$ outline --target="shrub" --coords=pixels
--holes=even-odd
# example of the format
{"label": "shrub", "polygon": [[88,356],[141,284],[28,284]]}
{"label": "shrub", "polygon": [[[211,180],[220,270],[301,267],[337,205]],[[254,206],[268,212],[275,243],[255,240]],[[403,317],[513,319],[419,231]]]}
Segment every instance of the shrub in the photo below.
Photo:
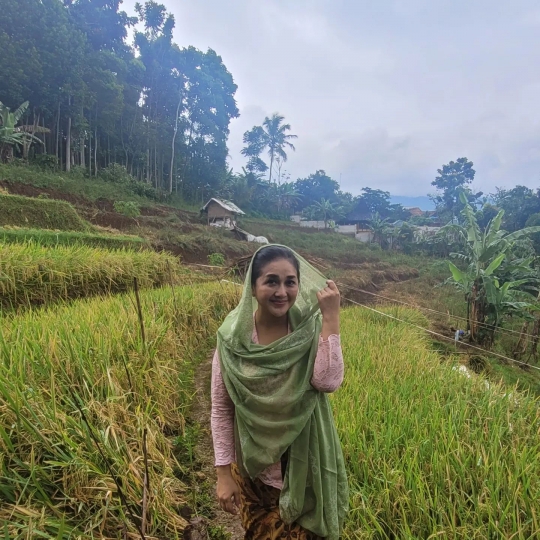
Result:
{"label": "shrub", "polygon": [[223,254],[221,253],[212,253],[208,255],[208,260],[210,265],[215,266],[224,266],[225,262],[225,258]]}
{"label": "shrub", "polygon": [[58,166],[58,160],[55,155],[45,154],[36,154],[31,161],[31,164],[36,166],[44,170],[51,171],[55,171]]}
{"label": "shrub", "polygon": [[140,209],[139,205],[135,202],[131,201],[116,201],[114,204],[115,211],[125,216],[134,218],[140,216]]}
{"label": "shrub", "polygon": [[99,171],[99,177],[103,180],[107,182],[114,183],[129,183],[136,180],[130,175],[125,166],[116,163],[112,163],[105,168]]}

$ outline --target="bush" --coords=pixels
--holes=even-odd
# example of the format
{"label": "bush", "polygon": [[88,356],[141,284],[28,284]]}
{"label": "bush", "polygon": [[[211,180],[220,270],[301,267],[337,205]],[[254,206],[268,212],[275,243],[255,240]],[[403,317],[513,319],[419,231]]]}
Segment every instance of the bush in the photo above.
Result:
{"label": "bush", "polygon": [[59,230],[86,231],[90,228],[77,213],[71,204],[64,201],[43,199],[44,198],[32,198],[21,196],[0,194],[0,226],[21,226],[31,228],[38,228]]}
{"label": "bush", "polygon": [[58,160],[55,155],[45,154],[36,154],[31,161],[31,165],[32,164],[44,170],[51,171],[55,171],[58,166]]}
{"label": "bush", "polygon": [[225,262],[225,258],[223,254],[221,253],[212,253],[208,255],[208,260],[210,265],[215,266],[224,266]]}
{"label": "bush", "polygon": [[114,204],[115,211],[125,216],[134,218],[140,216],[140,209],[139,205],[135,202],[131,201],[116,201]]}
{"label": "bush", "polygon": [[105,168],[99,171],[99,178],[107,182],[114,183],[122,183],[127,184],[136,180],[130,175],[125,166],[115,163],[113,163]]}

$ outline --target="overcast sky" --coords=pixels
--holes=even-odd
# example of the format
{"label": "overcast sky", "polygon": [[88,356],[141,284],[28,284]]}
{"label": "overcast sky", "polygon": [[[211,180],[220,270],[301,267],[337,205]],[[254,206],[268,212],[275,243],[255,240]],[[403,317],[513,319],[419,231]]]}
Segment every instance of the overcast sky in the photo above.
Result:
{"label": "overcast sky", "polygon": [[[433,190],[430,184],[441,165],[464,155],[473,161],[477,172],[474,186],[487,192],[495,192],[495,186],[540,186],[540,2],[534,0],[161,0],[176,17],[175,41],[181,46],[193,45],[205,51],[209,47],[220,54],[239,87],[236,95],[241,116],[231,124],[230,164],[238,171],[245,162],[240,154],[243,133],[275,111],[286,117],[298,139],[285,167],[293,180],[321,169],[342,182],[342,188],[357,195],[363,186],[385,189],[396,195],[424,195]],[[133,0],[126,0],[123,7],[132,13]]]}

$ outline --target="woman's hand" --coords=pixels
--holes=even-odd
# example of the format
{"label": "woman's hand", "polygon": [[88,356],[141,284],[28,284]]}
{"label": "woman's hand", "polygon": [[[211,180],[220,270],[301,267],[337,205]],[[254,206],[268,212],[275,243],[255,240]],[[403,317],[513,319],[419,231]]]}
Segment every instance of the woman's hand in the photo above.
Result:
{"label": "woman's hand", "polygon": [[217,472],[217,486],[216,491],[220,507],[225,511],[232,514],[237,514],[240,506],[240,490],[230,471],[230,466],[218,467]]}
{"label": "woman's hand", "polygon": [[339,334],[340,293],[336,285],[333,280],[327,280],[327,286],[316,294],[323,319],[322,335],[323,339],[328,339],[329,336],[333,334]]}

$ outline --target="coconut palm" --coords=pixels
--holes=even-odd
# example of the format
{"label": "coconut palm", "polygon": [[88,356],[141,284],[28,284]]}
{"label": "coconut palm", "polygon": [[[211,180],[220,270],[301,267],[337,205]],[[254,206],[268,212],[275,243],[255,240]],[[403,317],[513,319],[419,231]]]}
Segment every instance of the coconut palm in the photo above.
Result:
{"label": "coconut palm", "polygon": [[285,118],[277,113],[274,113],[270,118],[266,117],[262,126],[255,126],[252,130],[248,131],[244,134],[243,140],[246,146],[242,151],[243,155],[251,159],[256,158],[267,148],[270,157],[269,178],[269,182],[271,182],[274,162],[278,156],[282,162],[286,162],[288,157],[285,148],[295,151],[295,147],[289,140],[296,139],[297,135],[287,133],[291,128],[290,124],[282,124]]}

